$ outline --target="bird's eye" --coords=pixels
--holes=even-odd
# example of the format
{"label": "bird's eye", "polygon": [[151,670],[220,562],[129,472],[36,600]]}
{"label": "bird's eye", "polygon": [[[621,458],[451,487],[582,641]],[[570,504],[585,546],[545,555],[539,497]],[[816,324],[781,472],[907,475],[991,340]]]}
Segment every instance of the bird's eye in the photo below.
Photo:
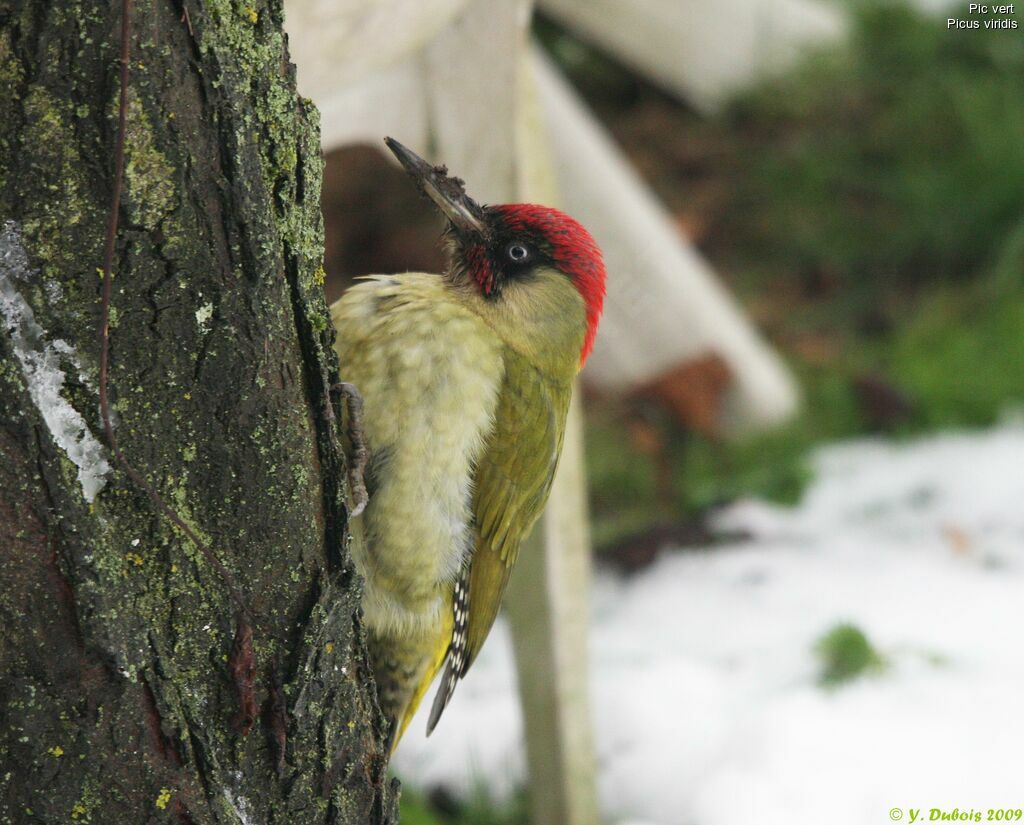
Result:
{"label": "bird's eye", "polygon": [[509,259],[516,263],[521,263],[527,260],[530,255],[530,250],[526,245],[520,242],[512,242],[507,248],[506,253]]}

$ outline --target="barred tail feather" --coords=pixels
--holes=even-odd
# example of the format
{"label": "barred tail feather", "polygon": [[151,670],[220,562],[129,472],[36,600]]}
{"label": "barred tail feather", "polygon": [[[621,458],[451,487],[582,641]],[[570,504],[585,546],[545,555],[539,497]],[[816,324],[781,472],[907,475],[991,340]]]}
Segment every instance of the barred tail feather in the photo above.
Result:
{"label": "barred tail feather", "polygon": [[465,674],[468,668],[468,660],[467,651],[469,612],[468,585],[468,568],[456,583],[453,598],[453,622],[451,639],[447,653],[445,670],[433,703],[427,725],[427,736],[433,731],[444,711],[450,702],[458,682]]}

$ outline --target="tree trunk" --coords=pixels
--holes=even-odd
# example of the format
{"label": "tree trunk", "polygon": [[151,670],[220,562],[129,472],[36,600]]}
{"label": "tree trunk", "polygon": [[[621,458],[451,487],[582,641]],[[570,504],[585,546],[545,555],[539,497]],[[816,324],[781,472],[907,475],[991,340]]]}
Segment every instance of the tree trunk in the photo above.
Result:
{"label": "tree trunk", "polygon": [[132,0],[126,167],[110,321],[110,394],[118,441],[128,460],[222,563],[228,575],[163,515],[157,503],[124,473],[104,443],[97,404],[101,277],[117,135],[120,3],[0,1],[0,823],[396,823],[397,789],[387,784],[384,736],[358,622],[358,582],[348,559],[344,473],[329,389],[338,376],[322,285],[321,164],[315,110],[295,93],[278,0]]}

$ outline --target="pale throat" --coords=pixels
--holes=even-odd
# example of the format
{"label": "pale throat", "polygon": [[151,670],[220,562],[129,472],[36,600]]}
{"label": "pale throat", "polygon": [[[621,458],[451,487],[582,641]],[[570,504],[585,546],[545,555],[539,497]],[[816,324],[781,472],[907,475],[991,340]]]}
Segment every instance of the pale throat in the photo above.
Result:
{"label": "pale throat", "polygon": [[542,372],[554,378],[570,378],[577,373],[587,328],[587,315],[585,301],[571,280],[563,273],[553,268],[539,267],[526,278],[505,280],[497,297],[488,298],[482,295],[476,284],[471,282],[457,287],[466,305],[481,317],[507,346],[526,357]]}

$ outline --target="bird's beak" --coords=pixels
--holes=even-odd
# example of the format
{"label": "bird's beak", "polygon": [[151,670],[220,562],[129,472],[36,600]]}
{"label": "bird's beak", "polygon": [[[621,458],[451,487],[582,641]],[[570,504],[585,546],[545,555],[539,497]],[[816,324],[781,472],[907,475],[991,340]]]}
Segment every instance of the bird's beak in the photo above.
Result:
{"label": "bird's beak", "polygon": [[418,188],[436,204],[449,220],[455,230],[461,234],[474,234],[486,239],[489,234],[482,207],[466,194],[463,180],[448,175],[446,167],[433,165],[391,137],[385,137],[385,143],[416,183]]}

